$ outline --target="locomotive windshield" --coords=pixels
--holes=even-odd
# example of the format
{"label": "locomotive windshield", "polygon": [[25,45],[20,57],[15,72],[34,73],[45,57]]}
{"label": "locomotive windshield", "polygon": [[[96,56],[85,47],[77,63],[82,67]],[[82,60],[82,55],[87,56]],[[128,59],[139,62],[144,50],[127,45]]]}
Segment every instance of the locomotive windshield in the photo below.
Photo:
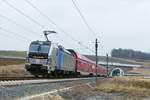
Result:
{"label": "locomotive windshield", "polygon": [[36,43],[38,44],[31,44],[29,50],[30,53],[49,53],[50,45],[48,44],[40,44]]}

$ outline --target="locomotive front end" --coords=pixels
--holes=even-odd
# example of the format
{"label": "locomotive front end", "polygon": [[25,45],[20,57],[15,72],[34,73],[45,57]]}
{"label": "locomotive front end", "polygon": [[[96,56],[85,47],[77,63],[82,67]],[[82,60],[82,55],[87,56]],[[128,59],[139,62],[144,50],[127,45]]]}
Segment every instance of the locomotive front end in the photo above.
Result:
{"label": "locomotive front end", "polygon": [[49,41],[35,41],[31,43],[30,46],[27,56],[26,61],[25,67],[27,71],[28,71],[32,74],[36,76],[39,75],[44,75],[50,73],[50,60],[49,55],[51,44],[51,42]]}

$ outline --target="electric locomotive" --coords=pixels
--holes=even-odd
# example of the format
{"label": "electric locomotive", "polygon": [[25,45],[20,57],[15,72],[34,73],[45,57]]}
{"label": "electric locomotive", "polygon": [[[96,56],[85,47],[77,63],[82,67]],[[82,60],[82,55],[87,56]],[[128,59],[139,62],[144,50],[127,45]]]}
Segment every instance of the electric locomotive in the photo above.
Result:
{"label": "electric locomotive", "polygon": [[49,75],[55,75],[74,74],[75,70],[75,61],[74,57],[69,51],[65,50],[62,46],[58,46],[54,44],[53,44],[49,41],[35,41],[31,43],[30,46],[27,56],[27,60],[25,66],[27,70],[28,71],[33,75],[37,76],[40,75],[46,76]]}
{"label": "electric locomotive", "polygon": [[37,78],[40,75],[45,76],[43,77],[58,75],[70,75],[75,74],[75,70],[76,66],[75,61],[75,57],[67,50],[62,47],[63,46],[57,45],[48,40],[47,34],[45,34],[45,36],[47,40],[45,41],[35,41],[31,42],[28,53],[27,54],[26,62],[25,66],[26,70],[30,72],[31,74],[36,76]]}

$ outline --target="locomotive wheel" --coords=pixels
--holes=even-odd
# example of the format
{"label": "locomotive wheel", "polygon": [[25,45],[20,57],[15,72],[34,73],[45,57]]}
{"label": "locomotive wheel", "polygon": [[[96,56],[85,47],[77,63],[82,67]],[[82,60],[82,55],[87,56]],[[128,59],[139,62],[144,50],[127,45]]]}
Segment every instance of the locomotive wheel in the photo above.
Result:
{"label": "locomotive wheel", "polygon": [[81,76],[80,72],[78,72],[77,74],[76,72],[76,77],[80,78]]}
{"label": "locomotive wheel", "polygon": [[43,74],[42,77],[44,78],[48,78],[48,75],[47,74]]}
{"label": "locomotive wheel", "polygon": [[39,75],[33,75],[37,78],[39,78]]}

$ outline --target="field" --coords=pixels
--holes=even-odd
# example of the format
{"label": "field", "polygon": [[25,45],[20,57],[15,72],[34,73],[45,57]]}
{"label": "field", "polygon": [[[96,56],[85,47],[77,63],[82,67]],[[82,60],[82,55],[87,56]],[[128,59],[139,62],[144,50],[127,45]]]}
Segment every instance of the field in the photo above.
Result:
{"label": "field", "polygon": [[149,76],[150,76],[150,69],[138,68],[134,68],[134,69],[128,72],[129,73],[138,73],[142,75]]}
{"label": "field", "polygon": [[9,57],[25,57],[26,55],[26,51],[0,51],[0,57],[4,57],[2,56]]}
{"label": "field", "polygon": [[30,74],[26,72],[25,67],[24,69],[24,64],[20,65],[12,65],[4,66],[0,66],[0,77],[21,77],[30,76]]}
{"label": "field", "polygon": [[25,60],[24,59],[20,59],[8,58],[0,58],[0,66],[14,65],[24,64],[25,62]]}
{"label": "field", "polygon": [[109,93],[118,93],[125,96],[127,98],[135,98],[133,99],[128,99],[131,100],[142,100],[143,97],[150,97],[150,79],[145,79],[142,77],[122,77],[118,78],[113,78],[108,80],[102,81],[98,81],[97,86],[96,84],[96,89],[97,91],[101,91]]}
{"label": "field", "polygon": [[0,58],[0,77],[22,77],[27,76],[30,74],[28,73],[27,73],[24,66],[25,62],[25,60],[21,59],[16,59],[12,58],[14,59],[10,58]]}

